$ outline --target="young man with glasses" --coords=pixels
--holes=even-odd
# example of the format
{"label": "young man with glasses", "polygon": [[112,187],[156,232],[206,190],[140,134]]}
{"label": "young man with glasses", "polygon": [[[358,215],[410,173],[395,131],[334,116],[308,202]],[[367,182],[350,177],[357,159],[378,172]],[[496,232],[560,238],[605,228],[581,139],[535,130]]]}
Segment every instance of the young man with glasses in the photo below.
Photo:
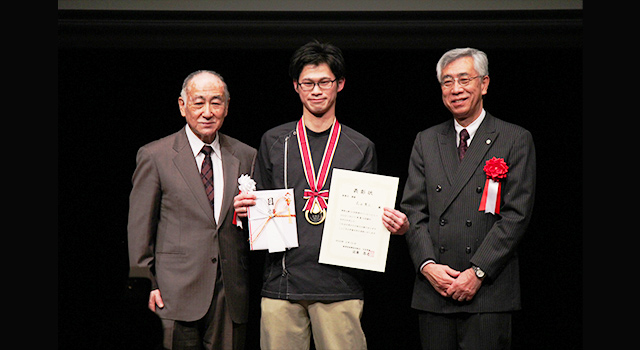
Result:
{"label": "young man with glasses", "polygon": [[[345,87],[345,66],[341,50],[335,46],[314,41],[303,46],[294,53],[290,63],[290,73],[294,89],[299,95],[303,108],[302,118],[266,131],[262,138],[254,175],[258,189],[293,188],[296,198],[296,216],[299,247],[282,252],[267,254],[262,292],[261,345],[262,349],[309,349],[311,332],[317,349],[366,349],[367,343],[360,322],[364,303],[363,289],[359,281],[358,270],[317,263],[326,212],[325,206],[330,205],[330,188],[332,169],[337,168],[373,173],[378,170],[374,143],[361,134],[337,121],[335,113],[337,94]],[[392,234],[402,234],[409,228],[406,216],[397,210],[386,208],[381,220]],[[234,205],[239,216],[246,217],[246,206],[254,205],[255,196],[242,194],[235,198]]]}

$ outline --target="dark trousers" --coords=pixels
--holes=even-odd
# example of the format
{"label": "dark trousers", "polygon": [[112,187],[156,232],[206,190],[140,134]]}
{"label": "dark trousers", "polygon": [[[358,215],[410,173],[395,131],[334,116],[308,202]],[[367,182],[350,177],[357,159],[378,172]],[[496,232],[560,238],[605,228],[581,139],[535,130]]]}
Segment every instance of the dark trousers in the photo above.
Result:
{"label": "dark trousers", "polygon": [[419,317],[419,327],[422,346],[423,350],[452,350],[463,349],[468,350],[479,349],[511,349],[511,313],[507,312],[497,313],[465,313],[441,314],[426,312],[420,312]]}
{"label": "dark trousers", "polygon": [[218,269],[215,288],[211,304],[206,314],[199,320],[190,322],[175,320],[162,319],[164,334],[164,345],[165,349],[179,350],[212,350],[216,349],[225,350],[244,350],[246,331],[246,324],[238,324],[233,322],[226,306],[225,292],[223,286],[221,273]]}

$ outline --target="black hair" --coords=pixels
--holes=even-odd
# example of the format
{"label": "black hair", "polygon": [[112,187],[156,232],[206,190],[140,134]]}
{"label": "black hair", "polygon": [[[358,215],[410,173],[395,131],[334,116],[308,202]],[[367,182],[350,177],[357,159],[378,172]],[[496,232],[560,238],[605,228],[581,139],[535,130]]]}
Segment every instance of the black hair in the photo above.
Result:
{"label": "black hair", "polygon": [[289,74],[292,79],[297,81],[304,67],[308,65],[317,65],[325,63],[329,66],[336,79],[341,79],[345,77],[346,72],[344,59],[341,50],[337,47],[328,43],[322,43],[316,40],[314,40],[304,45],[297,50],[296,51],[291,58],[289,68]]}

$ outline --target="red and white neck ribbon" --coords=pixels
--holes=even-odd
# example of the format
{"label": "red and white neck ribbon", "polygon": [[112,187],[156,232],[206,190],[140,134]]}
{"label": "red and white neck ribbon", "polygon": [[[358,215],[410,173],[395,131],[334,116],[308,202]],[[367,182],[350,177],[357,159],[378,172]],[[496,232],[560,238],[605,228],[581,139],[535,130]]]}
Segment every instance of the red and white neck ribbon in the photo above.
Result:
{"label": "red and white neck ribbon", "polygon": [[304,122],[303,116],[297,124],[297,138],[300,152],[303,163],[303,168],[306,180],[310,188],[304,190],[304,194],[303,198],[307,200],[303,208],[304,212],[312,209],[316,202],[322,209],[327,209],[327,201],[329,197],[329,190],[322,190],[326,181],[329,169],[333,159],[341,131],[341,126],[336,119],[331,128],[328,141],[324,151],[319,172],[317,178],[316,176],[307,136],[306,129]]}

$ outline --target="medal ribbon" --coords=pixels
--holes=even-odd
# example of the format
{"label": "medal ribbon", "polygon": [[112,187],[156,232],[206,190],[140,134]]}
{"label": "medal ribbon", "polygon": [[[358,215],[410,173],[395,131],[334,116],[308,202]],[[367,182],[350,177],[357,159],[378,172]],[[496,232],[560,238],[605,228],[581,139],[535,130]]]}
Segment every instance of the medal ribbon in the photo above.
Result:
{"label": "medal ribbon", "polygon": [[329,195],[329,190],[321,190],[326,181],[328,172],[334,156],[341,129],[341,126],[336,118],[332,126],[322,159],[317,179],[315,172],[312,159],[303,116],[297,124],[297,138],[300,152],[303,163],[303,168],[306,180],[311,189],[305,189],[303,198],[307,200],[303,208],[304,212],[312,209],[313,205],[317,202],[322,209],[327,209],[327,202]]}

